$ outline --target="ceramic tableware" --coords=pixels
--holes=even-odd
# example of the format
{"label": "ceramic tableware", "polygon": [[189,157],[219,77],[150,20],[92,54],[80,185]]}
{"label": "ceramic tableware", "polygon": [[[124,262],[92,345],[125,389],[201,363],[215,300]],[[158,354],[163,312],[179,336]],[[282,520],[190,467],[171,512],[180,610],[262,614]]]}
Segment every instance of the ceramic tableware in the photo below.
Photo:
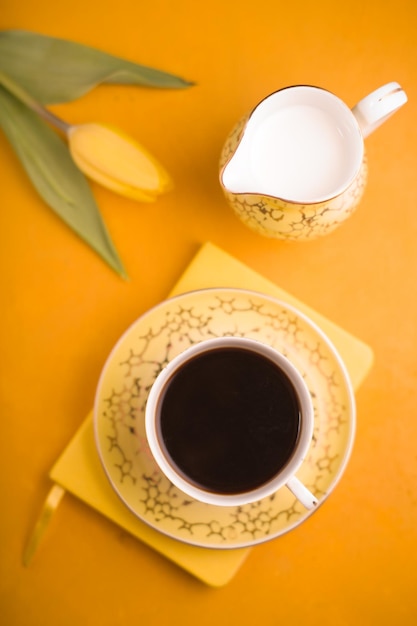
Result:
{"label": "ceramic tableware", "polygon": [[[302,523],[324,503],[340,481],[350,457],[355,433],[355,398],[347,371],[337,351],[329,339],[312,320],[289,304],[263,294],[241,289],[215,288],[188,292],[162,302],[137,319],[125,332],[108,356],[98,383],[94,407],[94,425],[97,448],[106,475],[115,492],[138,519],[171,538],[200,547],[227,549],[252,546],[280,536]],[[318,506],[308,510],[284,485],[271,495],[246,505],[220,506],[203,503],[187,495],[168,479],[157,464],[149,447],[145,427],[145,410],[149,392],[158,375],[170,361],[192,345],[212,338],[225,336],[245,337],[259,341],[283,354],[300,372],[309,390],[314,410],[314,427],[312,439],[304,461],[297,472],[297,477],[318,500]]]}
{"label": "ceramic tableware", "polygon": [[408,98],[398,83],[393,82],[381,87],[364,98],[351,110],[337,95],[319,87],[299,85],[285,88],[271,94],[263,100],[235,126],[225,142],[220,158],[220,184],[232,208],[245,224],[260,234],[277,239],[304,241],[329,234],[350,216],[356,208],[363,194],[367,178],[367,162],[364,146],[364,139],[405,103]]}
{"label": "ceramic tableware", "polygon": [[187,495],[202,502],[219,506],[232,506],[245,505],[271,495],[285,484],[307,509],[316,507],[318,501],[296,476],[310,446],[314,427],[314,410],[310,394],[302,375],[291,362],[277,350],[261,342],[245,337],[225,336],[205,340],[191,346],[172,359],[160,373],[152,386],[146,403],[145,422],[148,443],[155,460],[166,477]]}

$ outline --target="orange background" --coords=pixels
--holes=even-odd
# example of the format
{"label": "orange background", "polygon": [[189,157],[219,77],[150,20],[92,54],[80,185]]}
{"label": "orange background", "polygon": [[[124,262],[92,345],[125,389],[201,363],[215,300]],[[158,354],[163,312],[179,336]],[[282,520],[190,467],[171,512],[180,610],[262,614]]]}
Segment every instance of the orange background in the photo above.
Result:
{"label": "orange background", "polygon": [[[70,122],[92,121],[113,123],[139,139],[161,160],[173,177],[176,189],[152,205],[140,205],[94,186],[95,197],[130,275],[130,282],[122,281],[45,206],[32,188],[4,136],[0,135],[1,199],[0,234],[2,317],[0,390],[1,412],[0,617],[5,626],[156,624],[319,624],[323,625],[416,624],[417,614],[416,578],[417,536],[417,359],[416,355],[417,191],[417,6],[414,0],[377,0],[273,2],[269,0],[153,1],[2,0],[0,28],[21,28],[79,41],[132,60],[178,74],[197,83],[185,91],[163,91],[129,87],[100,87],[74,103],[53,107]],[[221,589],[210,589],[70,495],[65,497],[30,568],[22,567],[22,551],[50,486],[49,470],[91,408],[98,376],[112,346],[132,320],[165,297],[202,243],[208,239],[369,344],[375,352],[375,365],[357,394],[358,422],[354,451],[344,477],[326,504],[301,527],[274,541],[256,547],[232,581]],[[410,102],[367,140],[370,175],[365,197],[355,215],[331,236],[309,243],[284,243],[263,238],[243,226],[226,204],[218,184],[217,163],[223,140],[236,120],[268,93],[289,84],[310,83],[330,89],[352,106],[363,96],[391,79],[401,83]]]}

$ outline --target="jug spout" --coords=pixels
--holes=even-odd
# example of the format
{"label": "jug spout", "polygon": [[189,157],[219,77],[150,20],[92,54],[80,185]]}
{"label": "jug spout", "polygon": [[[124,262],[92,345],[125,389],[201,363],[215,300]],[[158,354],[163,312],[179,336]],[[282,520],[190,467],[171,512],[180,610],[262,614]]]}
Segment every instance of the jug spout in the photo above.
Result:
{"label": "jug spout", "polygon": [[250,166],[250,155],[244,136],[241,142],[232,156],[225,166],[221,173],[221,183],[225,190],[230,193],[256,193],[255,186],[256,182],[253,177]]}

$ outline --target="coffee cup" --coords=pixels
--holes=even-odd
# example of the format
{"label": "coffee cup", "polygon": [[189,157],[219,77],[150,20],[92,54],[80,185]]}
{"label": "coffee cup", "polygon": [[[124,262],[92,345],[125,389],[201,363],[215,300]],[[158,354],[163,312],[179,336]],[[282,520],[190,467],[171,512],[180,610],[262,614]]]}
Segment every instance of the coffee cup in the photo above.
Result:
{"label": "coffee cup", "polygon": [[197,501],[218,506],[240,506],[270,496],[281,488],[288,488],[307,509],[317,506],[318,500],[295,475],[305,458],[313,438],[314,414],[311,396],[303,377],[292,362],[274,348],[253,339],[231,336],[210,339],[194,344],[172,359],[158,375],[150,389],[145,412],[146,435],[152,455],[163,474],[180,490]]}

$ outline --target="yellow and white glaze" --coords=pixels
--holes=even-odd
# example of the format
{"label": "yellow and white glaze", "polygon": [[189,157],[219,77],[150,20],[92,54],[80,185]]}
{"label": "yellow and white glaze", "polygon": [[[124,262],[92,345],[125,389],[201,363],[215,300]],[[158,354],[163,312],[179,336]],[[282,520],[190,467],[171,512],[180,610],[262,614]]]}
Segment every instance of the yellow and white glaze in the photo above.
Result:
{"label": "yellow and white glaze", "polygon": [[331,342],[308,318],[290,305],[259,293],[237,289],[215,289],[189,292],[163,302],[139,318],[126,332],[115,346],[104,367],[98,387],[94,412],[96,441],[103,466],[113,487],[124,502],[140,519],[166,535],[190,544],[214,548],[234,548],[251,546],[274,538],[297,526],[311,515],[284,486],[271,496],[246,506],[220,507],[201,503],[187,496],[171,484],[159,469],[150,452],[145,434],[144,413],[149,390],[161,369],[175,356],[194,343],[210,338],[228,335],[253,338],[272,346],[286,355],[302,374],[310,391],[314,407],[314,436],[306,458],[297,475],[322,503],[340,479],[350,455],[355,429],[355,402],[349,379],[344,366]]}

